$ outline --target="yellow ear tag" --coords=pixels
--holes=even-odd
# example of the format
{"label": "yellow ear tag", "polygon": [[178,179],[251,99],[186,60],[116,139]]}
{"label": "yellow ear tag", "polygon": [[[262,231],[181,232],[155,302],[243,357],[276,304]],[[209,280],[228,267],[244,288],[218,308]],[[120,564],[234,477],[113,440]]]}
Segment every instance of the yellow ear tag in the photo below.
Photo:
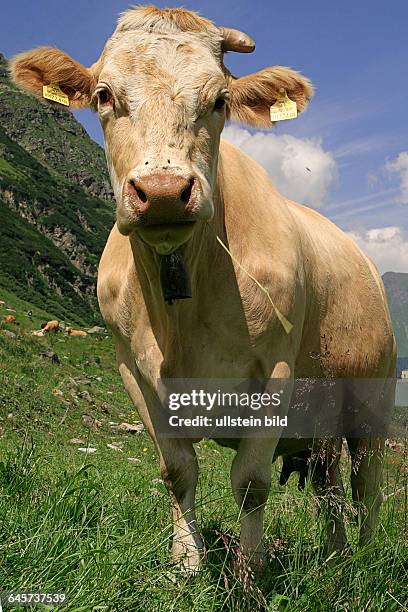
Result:
{"label": "yellow ear tag", "polygon": [[297,106],[296,102],[288,98],[287,93],[285,89],[281,88],[278,93],[277,101],[270,108],[270,116],[271,122],[275,122],[285,120],[293,119],[297,117]]}
{"label": "yellow ear tag", "polygon": [[66,106],[69,106],[69,99],[67,95],[60,89],[59,85],[55,83],[51,83],[51,84],[43,86],[43,97],[45,98]]}

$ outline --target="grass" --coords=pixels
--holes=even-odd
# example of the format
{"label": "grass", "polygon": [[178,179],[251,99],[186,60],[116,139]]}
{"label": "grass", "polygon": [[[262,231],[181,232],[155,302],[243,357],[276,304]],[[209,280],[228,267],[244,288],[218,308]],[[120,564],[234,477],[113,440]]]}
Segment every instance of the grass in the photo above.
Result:
{"label": "grass", "polygon": [[[13,308],[19,325],[1,323],[0,327],[0,590],[65,591],[69,598],[66,610],[73,611],[238,611],[275,610],[298,611],[400,611],[408,609],[407,455],[388,448],[384,488],[387,499],[382,508],[380,527],[374,542],[360,551],[355,546],[356,533],[351,508],[345,509],[349,541],[354,552],[333,566],[323,554],[324,521],[318,517],[318,502],[308,487],[304,493],[297,492],[295,476],[284,489],[278,486],[279,466],[273,466],[273,484],[266,511],[265,541],[269,552],[269,573],[257,587],[238,556],[239,516],[229,486],[229,467],[234,453],[205,440],[196,445],[201,468],[197,499],[199,524],[203,527],[208,551],[202,570],[193,578],[183,577],[170,562],[171,523],[168,497],[160,478],[158,462],[152,442],[145,432],[134,435],[116,430],[110,423],[137,421],[137,415],[125,393],[115,367],[111,338],[70,338],[61,333],[44,338],[35,338],[29,333],[50,317],[42,309],[31,307],[13,294],[1,292],[0,318],[6,313],[5,306]],[[59,356],[60,366],[42,354],[53,350]],[[93,454],[79,451],[78,446],[97,448]],[[17,335],[10,338],[1,331],[6,329]],[[82,439],[82,444],[71,444],[72,437]],[[107,447],[111,443],[122,450]]]}

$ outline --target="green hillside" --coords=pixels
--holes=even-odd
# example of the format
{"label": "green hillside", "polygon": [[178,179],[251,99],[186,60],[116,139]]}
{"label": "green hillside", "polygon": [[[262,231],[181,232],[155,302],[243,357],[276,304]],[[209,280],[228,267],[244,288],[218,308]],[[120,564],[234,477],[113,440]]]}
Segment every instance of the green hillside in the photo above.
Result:
{"label": "green hillside", "polygon": [[111,196],[103,151],[88,135],[71,114],[58,108],[50,107],[17,89],[8,79],[5,59],[0,55],[0,208],[2,215],[0,230],[0,286],[44,308],[57,317],[66,318],[79,323],[100,321],[95,291],[95,279],[98,262],[114,218],[114,206]]}

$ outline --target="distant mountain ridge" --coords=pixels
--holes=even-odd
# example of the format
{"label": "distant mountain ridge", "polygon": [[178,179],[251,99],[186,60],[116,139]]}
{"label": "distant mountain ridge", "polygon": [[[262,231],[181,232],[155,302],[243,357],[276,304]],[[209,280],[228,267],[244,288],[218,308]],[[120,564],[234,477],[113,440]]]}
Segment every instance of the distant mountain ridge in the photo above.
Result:
{"label": "distant mountain ridge", "polygon": [[408,358],[408,273],[403,273],[387,272],[382,277],[386,291],[391,315],[393,323],[394,332],[397,340],[398,354],[399,358]]}
{"label": "distant mountain ridge", "polygon": [[2,217],[0,228],[0,285],[62,318],[89,323],[101,320],[96,298],[95,285],[97,265],[109,232],[114,222],[114,204],[103,149],[92,140],[70,112],[53,106],[49,106],[18,89],[9,79],[6,59],[0,54],[0,206]]}

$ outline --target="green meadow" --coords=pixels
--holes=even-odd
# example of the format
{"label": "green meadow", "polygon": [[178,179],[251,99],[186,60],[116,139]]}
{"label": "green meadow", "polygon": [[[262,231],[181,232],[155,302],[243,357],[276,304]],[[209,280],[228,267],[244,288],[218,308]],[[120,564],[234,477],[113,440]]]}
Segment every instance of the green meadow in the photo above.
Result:
{"label": "green meadow", "polygon": [[[408,611],[408,472],[407,449],[403,443],[391,444],[387,450],[383,504],[378,535],[365,549],[356,549],[355,515],[350,502],[344,510],[351,550],[343,557],[327,559],[324,552],[324,517],[319,514],[320,501],[308,487],[299,493],[295,474],[284,489],[278,485],[280,465],[273,466],[273,484],[266,511],[266,544],[270,564],[264,578],[256,582],[238,553],[239,515],[229,485],[229,470],[233,452],[206,440],[196,444],[201,472],[197,498],[198,516],[208,551],[200,573],[186,578],[170,561],[171,526],[169,502],[160,474],[154,446],[144,430],[134,433],[117,428],[120,423],[138,424],[138,416],[123,389],[116,367],[112,342],[108,333],[84,338],[68,337],[63,331],[41,338],[30,335],[52,316],[11,293],[2,290],[0,337],[0,591],[66,592],[66,611],[170,611],[179,612],[242,611]],[[342,466],[345,485],[349,466],[346,454]],[[9,313],[16,317],[17,323],[5,324],[3,317]]]}

